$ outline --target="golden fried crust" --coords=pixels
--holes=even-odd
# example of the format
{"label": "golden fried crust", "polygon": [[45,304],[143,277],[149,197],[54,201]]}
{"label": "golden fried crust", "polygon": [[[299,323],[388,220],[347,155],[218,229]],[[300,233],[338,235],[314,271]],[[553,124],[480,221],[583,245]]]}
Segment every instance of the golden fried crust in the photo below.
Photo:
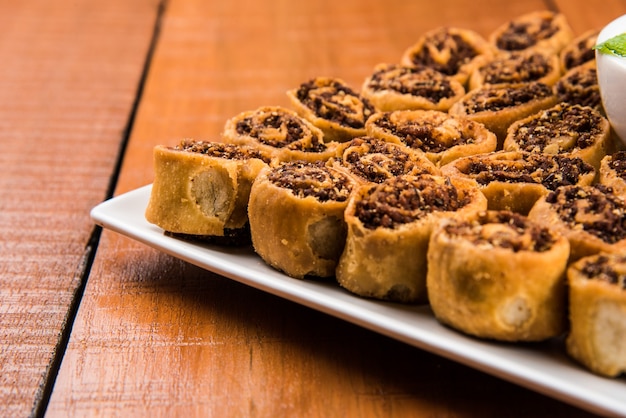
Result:
{"label": "golden fried crust", "polygon": [[567,45],[572,41],[574,37],[573,32],[564,15],[552,12],[547,11],[538,11],[519,16],[505,23],[495,30],[488,38],[489,42],[497,49],[503,51],[516,51],[534,48],[549,50],[557,54]]}
{"label": "golden fried crust", "polygon": [[426,302],[426,255],[430,234],[437,221],[443,217],[456,217],[471,218],[486,207],[486,200],[472,181],[464,179],[447,179],[437,176],[423,175],[418,177],[400,176],[379,184],[360,186],[351,199],[345,213],[348,230],[345,248],[337,267],[336,276],[340,285],[351,292],[365,297],[409,303]]}
{"label": "golden fried crust", "polygon": [[478,220],[471,222],[454,220],[442,223],[433,233],[429,244],[427,285],[429,301],[435,315],[439,321],[465,333],[483,338],[510,341],[539,341],[561,334],[565,329],[565,296],[564,275],[569,253],[569,243],[564,237],[530,221],[525,217],[508,212],[487,212],[479,215]]}
{"label": "golden fried crust", "polygon": [[456,116],[437,111],[415,110],[413,111],[399,111],[374,114],[368,121],[366,127],[368,135],[403,144],[412,149],[422,151],[429,160],[438,166],[442,166],[462,157],[495,151],[497,144],[497,136],[482,124],[461,116]]}
{"label": "golden fried crust", "polygon": [[555,95],[557,96],[559,102],[582,105],[591,107],[603,113],[604,113],[598,81],[595,60],[592,60],[571,69],[564,74],[553,87]]}
{"label": "golden fried crust", "polygon": [[[222,156],[208,155],[199,152],[157,145],[154,149],[154,162],[155,176],[150,198],[145,215],[147,220],[169,232],[197,235],[223,236],[225,229],[243,228],[247,223],[247,204],[251,186],[256,176],[267,164],[259,158],[232,158],[227,155]],[[207,146],[221,148],[228,145],[215,143]]]}
{"label": "golden fried crust", "polygon": [[570,240],[570,263],[583,257],[603,252],[626,252],[626,226],[624,222],[626,215],[626,203],[622,197],[618,196],[605,186],[595,184],[591,186],[563,186],[550,193],[538,200],[529,213],[530,218],[542,224],[556,229]]}
{"label": "golden fried crust", "polygon": [[248,212],[253,247],[259,256],[268,264],[294,278],[302,278],[306,276],[329,277],[334,275],[336,264],[345,242],[346,229],[343,216],[349,196],[355,184],[353,179],[344,173],[326,166],[295,162],[286,164],[264,170],[254,183],[251,191]]}
{"label": "golden fried crust", "polygon": [[626,196],[626,151],[618,151],[603,158],[600,165],[598,179],[599,183],[612,188],[613,192],[617,194],[617,195]]}
{"label": "golden fried crust", "polygon": [[591,184],[595,177],[595,171],[593,167],[578,158],[556,156],[518,151],[501,151],[492,153],[460,158],[442,167],[440,172],[445,176],[458,176],[472,179],[477,182],[482,193],[487,197],[490,210],[508,210],[526,215],[539,199],[560,186],[572,184],[587,185]]}
{"label": "golden fried crust", "polygon": [[321,161],[326,160],[334,154],[334,143],[325,143],[323,132],[308,121],[293,111],[279,106],[265,106],[254,110],[242,112],[228,120],[225,124],[222,135],[226,142],[234,144],[253,146],[265,153],[271,155],[276,162],[293,161]]}
{"label": "golden fried crust", "polygon": [[575,38],[560,51],[559,55],[559,59],[562,70],[562,72],[566,72],[576,67],[595,60],[595,52],[593,49],[596,43],[597,37],[599,33],[599,29],[593,29],[583,33]]}
{"label": "golden fried crust", "polygon": [[344,142],[358,136],[365,135],[365,122],[373,114],[375,110],[372,104],[351,88],[341,79],[326,77],[318,77],[301,84],[298,88],[287,91],[287,95],[297,113],[323,131],[325,142]]}
{"label": "golden fried crust", "polygon": [[388,111],[409,109],[421,109],[447,111],[451,106],[455,102],[465,94],[465,89],[460,82],[433,69],[425,67],[418,68],[385,64],[380,64],[375,69],[374,73],[366,79],[360,93],[371,102],[378,111]]}
{"label": "golden fried crust", "polygon": [[453,27],[439,27],[427,32],[420,37],[416,43],[405,50],[401,59],[401,64],[406,66],[425,67],[431,68],[454,79],[465,86],[469,76],[475,67],[477,58],[493,54],[494,50],[490,44],[479,34],[471,30]]}
{"label": "golden fried crust", "polygon": [[530,83],[484,85],[469,92],[449,109],[449,113],[453,115],[462,116],[483,124],[498,137],[498,149],[502,149],[502,144],[506,136],[508,127],[516,121],[539,111],[553,106],[558,102],[550,86],[537,82]]}
{"label": "golden fried crust", "polygon": [[555,106],[538,112],[514,123],[509,128],[503,145],[504,151],[523,151],[541,153],[552,155],[561,155],[580,158],[598,170],[602,159],[614,149],[609,121],[598,111],[589,107],[560,103]]}
{"label": "golden fried crust", "polygon": [[536,49],[516,51],[508,53],[500,53],[495,55],[491,58],[483,58],[469,77],[469,90],[475,89],[485,84],[520,83],[531,82],[540,82],[549,85],[553,85],[558,81],[562,74],[558,56],[551,51]]}
{"label": "golden fried crust", "polygon": [[602,254],[583,258],[569,267],[567,272],[569,287],[569,312],[571,328],[566,341],[567,353],[591,371],[604,376],[614,377],[626,371],[626,315],[626,258],[623,254]]}
{"label": "golden fried crust", "polygon": [[371,137],[360,137],[338,145],[336,157],[329,160],[328,164],[340,169],[348,171],[358,182],[365,183],[369,182],[380,183],[390,178],[404,175],[439,174],[439,170],[426,156],[423,152],[415,150],[397,142]]}

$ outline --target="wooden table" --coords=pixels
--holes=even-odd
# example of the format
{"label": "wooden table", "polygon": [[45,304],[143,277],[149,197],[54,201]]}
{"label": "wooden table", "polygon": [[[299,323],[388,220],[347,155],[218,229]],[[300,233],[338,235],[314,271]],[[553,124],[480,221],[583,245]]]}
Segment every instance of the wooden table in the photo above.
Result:
{"label": "wooden table", "polygon": [[104,199],[152,182],[152,148],[158,144],[172,145],[182,138],[218,140],[224,121],[235,114],[264,105],[288,105],[284,91],[315,75],[333,75],[357,87],[378,62],[393,62],[425,31],[444,24],[470,28],[486,36],[507,19],[538,9],[563,11],[576,33],[601,26],[626,11],[626,0],[604,0],[601,5],[583,0],[465,1],[343,0],[297,1],[111,0],[0,0],[0,168],[0,416],[203,416],[226,417],[257,416],[586,416],[587,412],[326,315],[207,272],[117,234],[95,228],[88,211]]}

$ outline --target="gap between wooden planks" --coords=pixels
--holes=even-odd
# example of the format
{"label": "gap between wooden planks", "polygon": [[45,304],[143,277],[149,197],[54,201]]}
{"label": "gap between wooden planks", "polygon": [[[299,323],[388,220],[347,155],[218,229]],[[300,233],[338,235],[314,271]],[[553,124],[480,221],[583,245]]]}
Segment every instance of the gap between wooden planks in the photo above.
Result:
{"label": "gap between wooden planks", "polygon": [[88,259],[94,249],[94,226],[89,217],[89,210],[106,196],[134,101],[153,30],[158,3],[152,0],[71,1],[21,0],[0,3],[0,134],[3,150],[0,154],[0,311],[0,417],[37,416],[45,410],[45,400],[64,349],[64,340],[84,283]]}
{"label": "gap between wooden planks", "polygon": [[[104,233],[48,410],[48,416],[80,415],[239,416],[415,416],[444,415],[459,416],[530,415],[585,416],[584,412],[469,369],[213,275],[110,232]],[[341,77],[356,87],[378,62],[394,61],[424,31],[445,24],[469,28],[486,35],[499,24],[522,13],[556,5],[567,10],[577,34],[623,10],[623,2],[609,2],[585,20],[584,16],[591,13],[584,2],[406,1],[331,1],[307,2],[261,1],[215,2],[172,0],[167,5],[160,37],[124,159],[116,194],[131,190],[152,181],[152,148],[158,144],[174,144],[182,138],[218,139],[224,121],[235,113],[269,104],[286,105],[285,91],[310,77],[323,74]]]}

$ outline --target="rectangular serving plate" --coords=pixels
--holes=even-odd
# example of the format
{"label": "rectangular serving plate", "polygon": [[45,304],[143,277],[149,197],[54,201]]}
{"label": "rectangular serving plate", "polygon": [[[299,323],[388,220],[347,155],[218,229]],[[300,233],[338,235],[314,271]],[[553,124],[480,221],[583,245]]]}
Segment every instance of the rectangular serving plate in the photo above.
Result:
{"label": "rectangular serving plate", "polygon": [[91,211],[91,218],[99,225],[205,269],[261,290],[320,311],[492,375],[597,414],[604,415],[626,416],[626,378],[604,378],[593,374],[579,366],[566,356],[562,340],[557,339],[537,344],[512,344],[488,342],[469,337],[443,326],[437,322],[428,306],[413,306],[370,300],[353,295],[333,283],[293,279],[269,267],[251,249],[235,249],[189,242],[165,236],[162,230],[146,221],[144,214],[152,188],[148,185],[101,203]]}

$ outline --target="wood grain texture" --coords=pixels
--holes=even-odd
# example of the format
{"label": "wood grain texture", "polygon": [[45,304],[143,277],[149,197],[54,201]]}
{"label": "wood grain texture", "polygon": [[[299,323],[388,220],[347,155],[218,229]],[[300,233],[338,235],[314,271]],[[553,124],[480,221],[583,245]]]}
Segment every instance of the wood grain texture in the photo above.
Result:
{"label": "wood grain texture", "polygon": [[[395,417],[446,416],[450,417],[519,416],[583,417],[588,413],[314,311],[209,273],[111,232],[105,230],[49,406],[48,416],[205,416],[209,417],[274,416],[376,416]],[[270,104],[287,105],[285,91],[312,76],[325,74],[340,77],[357,87],[378,62],[396,62],[403,51],[425,31],[444,24],[470,28],[486,36],[501,23],[520,14],[548,7],[543,1],[504,2],[483,0],[422,2],[357,0],[304,2],[268,1],[207,2],[200,0],[172,0],[167,3],[158,43],[119,178],[117,194],[152,182],[152,148],[158,144],[172,145],[182,138],[218,139],[225,120],[239,112]],[[582,1],[567,2],[568,15],[577,22],[577,32],[608,18],[600,8],[590,21],[580,14],[589,13]]]}
{"label": "wood grain texture", "polygon": [[606,0],[601,3],[593,2],[573,2],[565,0],[553,0],[558,9],[567,16],[570,24],[576,34],[580,34],[588,30],[595,29],[600,29],[605,25],[616,18],[626,13],[626,0]]}
{"label": "wood grain texture", "polygon": [[0,417],[30,416],[37,408],[74,297],[83,277],[89,240],[94,229],[88,211],[105,196],[136,93],[150,41],[156,8],[154,1],[37,1],[0,1],[0,140],[2,144],[0,182]]}

